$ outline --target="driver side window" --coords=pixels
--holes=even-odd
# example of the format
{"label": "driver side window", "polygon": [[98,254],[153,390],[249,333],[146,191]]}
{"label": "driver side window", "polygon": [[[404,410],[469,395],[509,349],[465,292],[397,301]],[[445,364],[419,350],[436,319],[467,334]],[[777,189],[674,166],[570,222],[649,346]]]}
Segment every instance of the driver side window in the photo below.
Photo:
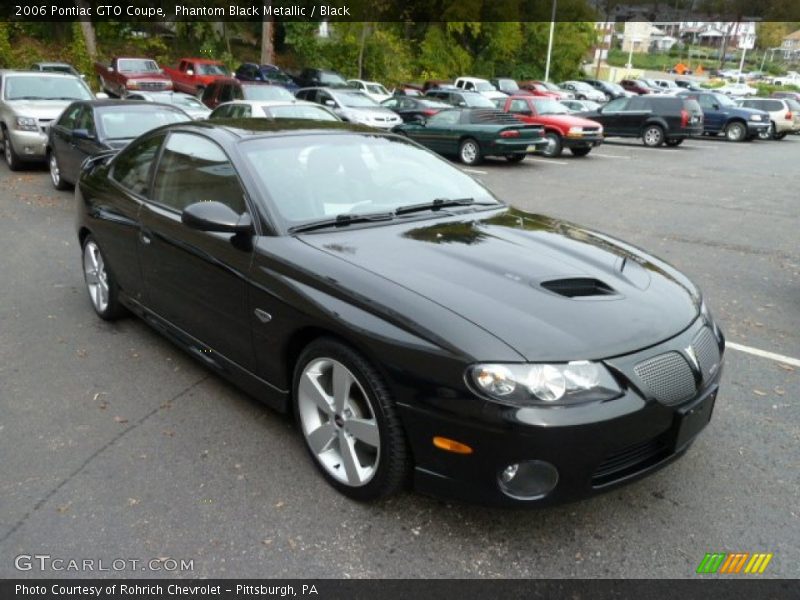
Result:
{"label": "driver side window", "polygon": [[609,102],[601,108],[603,113],[619,112],[626,109],[628,103],[628,98],[619,98]]}
{"label": "driver side window", "polygon": [[429,119],[428,123],[433,126],[447,126],[456,124],[460,118],[461,114],[459,111],[453,110],[445,110],[438,113]]}
{"label": "driver side window", "polygon": [[513,113],[524,114],[530,114],[531,112],[530,108],[525,100],[512,100],[510,106],[509,112]]}
{"label": "driver side window", "polygon": [[74,129],[77,117],[81,109],[81,104],[76,104],[66,110],[58,121],[58,125],[66,129],[70,130]]}
{"label": "driver side window", "polygon": [[238,214],[245,212],[246,208],[244,193],[234,169],[227,156],[217,144],[201,136],[184,133],[171,133],[165,146],[156,172],[153,190],[153,200],[159,204],[179,212],[192,203],[204,201],[217,201],[227,205]]}

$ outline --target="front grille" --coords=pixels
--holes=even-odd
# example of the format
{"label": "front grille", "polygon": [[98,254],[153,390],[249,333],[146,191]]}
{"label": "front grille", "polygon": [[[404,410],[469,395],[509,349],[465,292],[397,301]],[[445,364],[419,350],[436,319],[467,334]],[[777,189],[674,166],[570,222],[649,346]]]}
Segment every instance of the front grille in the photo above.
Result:
{"label": "front grille", "polygon": [[716,372],[719,366],[720,358],[720,353],[716,338],[708,327],[704,327],[695,337],[692,343],[692,347],[695,353],[704,381],[708,381]]}
{"label": "front grille", "polygon": [[659,462],[670,454],[670,448],[663,435],[653,439],[624,448],[610,455],[600,464],[592,475],[591,483],[595,487],[600,487],[641,471]]}
{"label": "front grille", "polygon": [[167,89],[167,82],[138,82],[138,89],[145,90],[154,91],[163,90]]}
{"label": "front grille", "polygon": [[677,404],[689,399],[696,391],[694,373],[685,358],[677,352],[668,352],[641,362],[634,367],[634,371],[644,384],[652,397],[663,404],[670,405]]}
{"label": "front grille", "polygon": [[584,127],[583,130],[586,133],[598,133],[599,131],[599,127]]}

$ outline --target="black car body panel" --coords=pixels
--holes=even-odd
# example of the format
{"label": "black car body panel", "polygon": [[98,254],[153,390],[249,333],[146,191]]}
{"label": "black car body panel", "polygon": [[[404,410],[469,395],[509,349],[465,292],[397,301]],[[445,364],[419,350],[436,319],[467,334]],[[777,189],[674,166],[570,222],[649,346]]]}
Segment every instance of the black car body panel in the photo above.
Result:
{"label": "black car body panel", "polygon": [[703,114],[698,104],[690,99],[674,96],[641,95],[628,98],[617,98],[595,111],[578,114],[587,118],[602,123],[606,137],[641,137],[647,125],[655,124],[661,127],[667,140],[684,138],[694,135],[700,135],[703,131]]}
{"label": "black car body panel", "polygon": [[[352,225],[342,230],[287,234],[243,159],[241,145],[261,137],[354,134],[371,138],[388,135],[341,123],[267,122],[253,119],[171,125],[143,136],[127,152],[160,157],[157,148],[176,131],[199,136],[222,147],[235,170],[255,226],[250,234],[202,232],[182,225],[180,213],[165,209],[153,198],[153,170],[135,191],[115,182],[115,169],[125,155],[88,164],[76,189],[78,237],[94,236],[118,282],[124,304],[199,360],[252,395],[281,410],[289,408],[292,368],[304,345],[321,336],[333,336],[356,349],[379,370],[396,403],[414,460],[416,487],[422,491],[498,506],[540,506],[589,496],[652,471],[682,454],[709,418],[720,377],[724,340],[708,314],[700,310],[701,294],[688,279],[664,263],[623,242],[551,218],[524,213],[499,205],[418,214],[385,223]],[[467,380],[465,371],[477,362],[515,362],[601,359],[619,383],[622,393],[615,399],[569,407],[538,406],[512,407],[482,396]],[[639,376],[640,364],[671,352],[697,364],[693,349],[702,333],[707,343],[690,382],[691,394],[679,403],[665,405]],[[496,479],[507,464],[524,459],[546,460],[559,469],[559,485],[542,500],[522,501],[502,493]],[[475,451],[467,456],[444,452],[430,442],[441,435],[468,443]],[[597,280],[599,293],[570,295],[568,287],[544,287],[542,283]]]}

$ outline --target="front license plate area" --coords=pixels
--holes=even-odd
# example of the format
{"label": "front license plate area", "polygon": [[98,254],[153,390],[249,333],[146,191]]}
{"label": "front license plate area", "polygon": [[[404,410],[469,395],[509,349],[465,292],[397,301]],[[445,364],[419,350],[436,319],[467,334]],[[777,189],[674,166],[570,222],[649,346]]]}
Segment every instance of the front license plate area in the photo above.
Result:
{"label": "front license plate area", "polygon": [[677,430],[675,446],[676,451],[682,450],[688,443],[692,441],[701,430],[706,426],[710,419],[714,406],[717,393],[716,388],[715,390],[690,407],[679,412],[677,416]]}

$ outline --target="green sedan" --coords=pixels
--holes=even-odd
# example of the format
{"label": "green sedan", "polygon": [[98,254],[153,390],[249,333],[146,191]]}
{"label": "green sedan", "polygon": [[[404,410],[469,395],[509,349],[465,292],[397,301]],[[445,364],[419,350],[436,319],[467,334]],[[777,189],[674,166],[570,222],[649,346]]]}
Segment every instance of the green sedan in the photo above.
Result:
{"label": "green sedan", "polygon": [[523,124],[511,115],[497,110],[479,108],[442,110],[426,120],[406,123],[397,126],[392,131],[402,134],[436,152],[444,155],[457,156],[465,165],[477,165],[485,156],[502,156],[511,162],[521,162],[529,152],[542,149],[547,143],[542,127]]}

